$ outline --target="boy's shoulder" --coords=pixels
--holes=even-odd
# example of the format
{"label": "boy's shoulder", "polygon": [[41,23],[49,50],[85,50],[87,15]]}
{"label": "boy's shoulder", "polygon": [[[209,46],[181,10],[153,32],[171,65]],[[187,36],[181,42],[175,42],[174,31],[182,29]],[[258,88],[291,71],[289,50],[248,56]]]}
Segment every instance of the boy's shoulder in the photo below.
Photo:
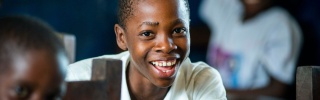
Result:
{"label": "boy's shoulder", "polygon": [[179,76],[178,77],[180,78],[190,85],[190,83],[199,83],[197,82],[203,83],[207,83],[207,85],[212,85],[217,83],[211,83],[212,81],[216,81],[218,83],[222,83],[221,77],[218,71],[214,68],[203,62],[196,62],[192,63],[189,58],[185,60],[179,72]]}
{"label": "boy's shoulder", "polygon": [[269,9],[263,13],[264,17],[263,18],[267,21],[271,21],[273,23],[279,24],[283,24],[285,25],[291,22],[291,21],[295,21],[295,20],[284,8],[275,6],[276,7],[273,7]]}
{"label": "boy's shoulder", "polygon": [[213,75],[217,75],[218,74],[219,76],[219,72],[216,69],[205,63],[201,61],[197,62],[191,62],[189,58],[187,58],[184,62],[182,66],[183,66],[182,69],[182,70],[191,72],[195,75],[203,73],[205,73]]}
{"label": "boy's shoulder", "polygon": [[[213,100],[220,99],[218,100],[222,99],[225,100],[226,94],[224,86],[223,86],[221,77],[218,71],[204,62],[198,62],[192,63],[189,58],[184,61],[184,62],[179,71],[177,78],[172,87],[170,97],[172,97],[167,99],[178,99],[174,96],[185,95],[189,95],[187,96],[191,98],[196,100],[200,99],[209,100],[215,99]],[[179,99],[181,99],[181,98],[177,98]]]}

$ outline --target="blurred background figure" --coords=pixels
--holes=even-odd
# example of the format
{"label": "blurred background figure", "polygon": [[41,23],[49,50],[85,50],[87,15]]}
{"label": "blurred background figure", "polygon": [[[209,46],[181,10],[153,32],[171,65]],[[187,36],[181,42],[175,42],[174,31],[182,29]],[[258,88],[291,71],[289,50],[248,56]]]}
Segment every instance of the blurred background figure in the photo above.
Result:
{"label": "blurred background figure", "polygon": [[212,32],[207,55],[208,63],[218,69],[222,76],[223,81],[229,95],[232,96],[248,96],[252,97],[252,95],[261,96],[269,96],[281,98],[285,96],[286,88],[294,82],[296,63],[300,49],[302,37],[301,31],[296,21],[292,18],[288,12],[281,8],[273,6],[274,0],[203,0],[200,10],[201,17],[208,25]]}
{"label": "blurred background figure", "polygon": [[1,17],[0,20],[0,100],[59,100],[63,97],[66,87],[64,80],[66,73],[66,68],[68,64],[68,59],[65,51],[61,42],[53,30],[46,24],[36,19],[29,17],[20,17]]}

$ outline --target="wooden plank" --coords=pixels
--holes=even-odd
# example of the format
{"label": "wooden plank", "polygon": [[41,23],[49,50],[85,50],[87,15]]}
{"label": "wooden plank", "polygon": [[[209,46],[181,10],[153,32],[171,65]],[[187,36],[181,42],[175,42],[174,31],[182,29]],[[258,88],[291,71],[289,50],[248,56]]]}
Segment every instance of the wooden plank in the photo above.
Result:
{"label": "wooden plank", "polygon": [[73,63],[75,61],[75,57],[76,49],[75,51],[76,45],[76,39],[75,35],[70,34],[68,33],[64,33],[58,32],[56,33],[58,37],[59,37],[63,44],[67,53],[68,59],[69,59],[69,63]]}
{"label": "wooden plank", "polygon": [[121,94],[121,90],[122,70],[122,65],[121,60],[109,59],[93,59],[92,66],[92,76],[91,81],[86,81],[68,82],[66,95],[63,100],[120,100]]}
{"label": "wooden plank", "polygon": [[[77,82],[68,82],[67,85],[67,92],[64,98],[64,100],[106,100],[107,96],[106,86],[104,81],[81,81]],[[117,100],[119,100],[118,98]]]}
{"label": "wooden plank", "polygon": [[312,71],[313,72],[312,75],[313,79],[312,77],[313,81],[312,79],[313,83],[312,81],[313,85],[312,83],[313,91],[313,100],[320,100],[320,67],[315,67],[317,68],[314,67]]}
{"label": "wooden plank", "polygon": [[303,67],[298,67],[296,77],[296,90],[297,88],[296,94],[297,100],[320,100],[320,67],[318,66],[301,66]]}

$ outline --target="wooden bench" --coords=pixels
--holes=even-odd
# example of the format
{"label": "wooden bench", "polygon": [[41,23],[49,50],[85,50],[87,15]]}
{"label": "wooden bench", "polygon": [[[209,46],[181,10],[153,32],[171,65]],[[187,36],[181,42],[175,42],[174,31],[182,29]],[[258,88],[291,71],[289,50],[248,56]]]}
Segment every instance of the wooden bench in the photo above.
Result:
{"label": "wooden bench", "polygon": [[76,43],[76,37],[74,35],[66,33],[57,33],[57,35],[61,40],[66,50],[68,58],[69,58],[69,63],[73,63],[75,60],[75,53],[76,49],[75,51]]}
{"label": "wooden bench", "polygon": [[67,91],[64,100],[120,100],[121,94],[121,90],[122,70],[122,64],[121,60],[109,59],[94,59],[92,63],[92,74],[91,81],[86,81],[68,82],[67,85]]}
{"label": "wooden bench", "polygon": [[299,100],[320,100],[320,67],[318,66],[301,66],[303,67],[298,67],[296,77],[296,99]]}

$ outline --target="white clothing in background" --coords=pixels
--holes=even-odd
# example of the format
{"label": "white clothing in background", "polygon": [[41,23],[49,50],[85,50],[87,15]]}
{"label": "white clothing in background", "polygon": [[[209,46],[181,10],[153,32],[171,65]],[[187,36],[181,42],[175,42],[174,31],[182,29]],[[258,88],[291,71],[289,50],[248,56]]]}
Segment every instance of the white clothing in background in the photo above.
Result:
{"label": "white clothing in background", "polygon": [[296,22],[284,9],[277,7],[273,7],[262,12],[258,15],[244,22],[242,19],[243,7],[240,0],[203,0],[200,10],[200,16],[208,25],[212,32],[207,57],[209,64],[217,69],[220,73],[224,84],[227,89],[254,89],[267,86],[271,77],[286,84],[291,84],[295,76],[294,73],[296,66],[296,62],[301,43],[301,32]]}

